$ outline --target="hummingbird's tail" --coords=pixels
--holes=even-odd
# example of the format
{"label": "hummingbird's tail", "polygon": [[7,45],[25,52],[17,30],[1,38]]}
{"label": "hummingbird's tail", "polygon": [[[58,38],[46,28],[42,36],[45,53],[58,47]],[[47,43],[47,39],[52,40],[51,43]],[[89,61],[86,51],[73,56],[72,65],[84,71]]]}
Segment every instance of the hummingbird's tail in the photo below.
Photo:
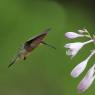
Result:
{"label": "hummingbird's tail", "polygon": [[19,59],[18,56],[8,65],[8,69],[10,67],[15,63],[17,63],[15,62]]}

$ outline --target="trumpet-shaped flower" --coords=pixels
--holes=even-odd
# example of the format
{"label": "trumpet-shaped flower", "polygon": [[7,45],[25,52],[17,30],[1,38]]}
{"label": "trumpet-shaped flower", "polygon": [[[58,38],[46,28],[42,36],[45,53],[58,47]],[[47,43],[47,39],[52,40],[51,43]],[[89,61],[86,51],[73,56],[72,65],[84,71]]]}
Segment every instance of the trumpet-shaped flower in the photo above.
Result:
{"label": "trumpet-shaped flower", "polygon": [[80,37],[83,37],[84,35],[72,32],[67,32],[66,34],[65,32],[65,37],[72,39]]}
{"label": "trumpet-shaped flower", "polygon": [[83,34],[84,33],[88,33],[87,29],[82,29],[84,30],[78,30],[79,33]]}
{"label": "trumpet-shaped flower", "polygon": [[75,78],[79,76],[85,69],[89,60],[95,53],[95,51],[93,51],[86,59],[79,64],[72,70],[71,75],[71,76]]}
{"label": "trumpet-shaped flower", "polygon": [[82,33],[81,34],[86,32],[83,30],[78,30],[78,33]]}
{"label": "trumpet-shaped flower", "polygon": [[[63,46],[68,49],[66,52],[66,54],[72,58],[79,52],[81,48],[85,46],[85,45],[89,43],[93,43],[94,45],[95,41],[95,37],[93,34],[93,36],[90,34],[91,33],[86,30],[88,29],[81,29],[83,30],[78,30],[77,33],[73,32],[69,32],[65,33],[65,37],[71,39],[77,38],[80,37],[90,38],[88,39],[91,39],[85,42],[82,42],[68,43]],[[83,92],[87,90],[91,85],[93,82],[95,78],[95,63],[89,70],[83,79],[82,79],[77,87],[78,92]],[[92,52],[91,50],[91,54],[84,60],[80,63],[74,67],[74,68],[71,72],[71,76],[74,78],[76,78],[84,71],[86,67],[88,62],[90,59],[95,53],[95,48]]]}
{"label": "trumpet-shaped flower", "polygon": [[67,44],[63,47],[70,49],[65,53],[68,55],[72,57],[74,57],[79,51],[83,46],[94,41],[95,40],[88,40],[90,41],[82,42],[70,43]]}
{"label": "trumpet-shaped flower", "polygon": [[91,85],[93,82],[95,78],[95,63],[90,69],[85,76],[81,81],[78,86],[77,89],[79,93],[86,91]]}

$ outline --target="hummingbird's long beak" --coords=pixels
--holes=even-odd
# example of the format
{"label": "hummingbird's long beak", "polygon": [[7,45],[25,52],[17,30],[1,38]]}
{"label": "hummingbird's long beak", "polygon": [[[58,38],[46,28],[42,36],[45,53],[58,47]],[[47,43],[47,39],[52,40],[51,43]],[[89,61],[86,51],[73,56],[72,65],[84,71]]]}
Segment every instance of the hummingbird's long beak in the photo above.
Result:
{"label": "hummingbird's long beak", "polygon": [[43,44],[51,48],[55,49],[57,48],[52,45],[48,44],[45,42],[40,42]]}

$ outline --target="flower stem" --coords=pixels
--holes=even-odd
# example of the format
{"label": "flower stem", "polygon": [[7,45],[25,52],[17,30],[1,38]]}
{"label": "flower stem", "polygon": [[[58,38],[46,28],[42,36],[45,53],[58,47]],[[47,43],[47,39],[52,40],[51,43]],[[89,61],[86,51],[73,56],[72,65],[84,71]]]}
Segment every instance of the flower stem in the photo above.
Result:
{"label": "flower stem", "polygon": [[95,54],[95,50],[93,50],[87,59],[88,60]]}
{"label": "flower stem", "polygon": [[93,39],[85,42],[83,43],[86,44],[93,42],[95,41]]}

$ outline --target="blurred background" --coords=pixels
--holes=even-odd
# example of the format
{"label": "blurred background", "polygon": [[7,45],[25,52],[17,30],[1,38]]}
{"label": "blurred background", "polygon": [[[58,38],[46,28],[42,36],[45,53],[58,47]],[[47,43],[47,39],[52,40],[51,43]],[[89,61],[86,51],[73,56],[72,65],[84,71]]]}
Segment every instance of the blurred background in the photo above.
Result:
{"label": "blurred background", "polygon": [[[78,84],[83,77],[86,73],[89,67],[91,67],[95,60],[92,58],[89,63],[87,68],[83,74],[78,78],[77,79],[73,79],[70,75],[70,71],[80,62],[87,57],[90,52],[90,49],[95,47],[94,46],[90,45],[84,47],[74,59],[72,60],[65,54],[66,50],[64,47],[65,44],[71,42],[80,41],[84,41],[88,40],[86,39],[69,40],[64,37],[64,33],[68,31],[76,31],[79,29],[87,28],[91,33],[94,33],[95,29],[95,13],[94,9],[95,9],[93,0],[0,0],[0,42],[1,46],[0,55],[1,60],[0,63],[0,95],[78,95],[76,88]],[[52,29],[49,33],[45,40],[48,43],[53,45],[58,49],[54,50],[43,45],[41,45],[33,51],[29,57],[24,61],[22,61],[14,65],[10,68],[8,68],[8,66],[13,58],[16,54],[19,49],[19,48],[25,41],[31,37],[39,34],[49,27],[53,28]],[[84,95],[92,95],[94,94],[95,86],[95,81],[93,84],[86,92],[82,93]]]}

